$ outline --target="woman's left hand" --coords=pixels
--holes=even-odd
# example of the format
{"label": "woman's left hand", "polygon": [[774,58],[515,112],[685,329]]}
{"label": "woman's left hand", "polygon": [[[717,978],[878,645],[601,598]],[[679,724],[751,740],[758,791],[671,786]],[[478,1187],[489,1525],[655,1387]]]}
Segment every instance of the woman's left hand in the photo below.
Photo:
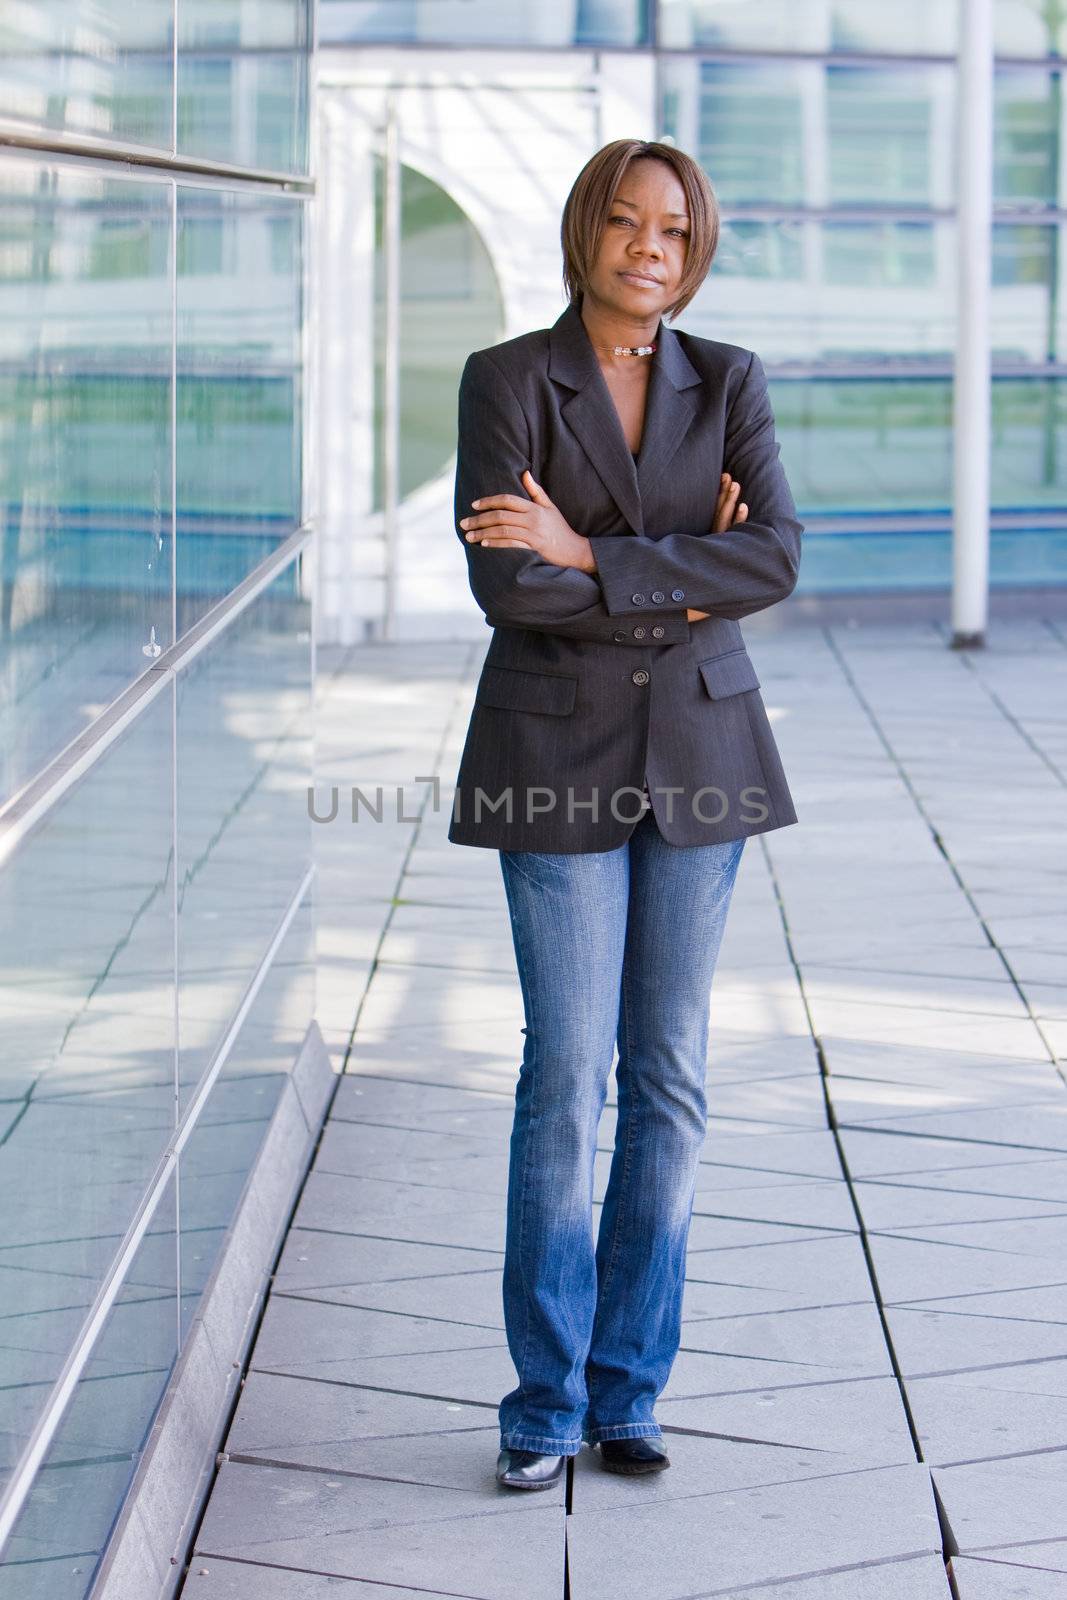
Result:
{"label": "woman's left hand", "polygon": [[527,469],[521,477],[531,497],[529,501],[508,493],[483,497],[471,503],[477,514],[459,520],[468,542],[477,542],[490,548],[530,548],[551,564],[594,573],[596,568],[590,541],[573,530],[561,513]]}

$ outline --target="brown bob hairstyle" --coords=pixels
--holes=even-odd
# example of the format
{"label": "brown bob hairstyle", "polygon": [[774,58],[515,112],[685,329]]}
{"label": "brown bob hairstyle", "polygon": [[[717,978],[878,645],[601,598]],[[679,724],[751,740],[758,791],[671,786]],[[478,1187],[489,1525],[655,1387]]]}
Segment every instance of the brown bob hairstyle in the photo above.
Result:
{"label": "brown bob hairstyle", "polygon": [[561,226],[564,290],[573,305],[584,292],[617,190],[631,162],[640,158],[655,158],[671,166],[685,192],[690,222],[690,235],[678,297],[662,315],[674,319],[692,300],[708,273],[718,245],[720,222],[719,206],[709,179],[694,158],[669,144],[622,138],[606,145],[589,160],[578,175],[565,202]]}

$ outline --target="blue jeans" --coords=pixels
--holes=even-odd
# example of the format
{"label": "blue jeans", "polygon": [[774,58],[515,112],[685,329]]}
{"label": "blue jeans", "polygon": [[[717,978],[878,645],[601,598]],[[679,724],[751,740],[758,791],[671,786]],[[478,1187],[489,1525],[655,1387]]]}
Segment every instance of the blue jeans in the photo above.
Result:
{"label": "blue jeans", "polygon": [[[584,1441],[662,1436],[652,1409],[670,1374],[680,1340],[687,1240],[706,1123],[705,1085],[711,982],[745,839],[688,847],[672,846],[661,836],[651,811],[645,811],[626,845],[588,854],[499,851],[526,1020],[510,1150],[503,1294],[506,1334],[519,1382],[499,1403],[501,1446],[575,1455]],[[618,1116],[614,1150],[597,1238],[592,1229],[593,1155],[616,1040]]]}

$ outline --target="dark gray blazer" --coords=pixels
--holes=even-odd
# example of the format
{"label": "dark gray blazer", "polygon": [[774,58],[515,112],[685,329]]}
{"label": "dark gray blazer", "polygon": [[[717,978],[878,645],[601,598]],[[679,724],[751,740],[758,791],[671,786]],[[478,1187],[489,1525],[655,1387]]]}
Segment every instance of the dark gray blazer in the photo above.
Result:
{"label": "dark gray blazer", "polygon": [[[469,355],[459,389],[455,517],[474,595],[492,629],[458,773],[448,837],[452,842],[508,850],[573,853],[609,850],[626,842],[640,814],[646,777],[657,824],[670,843],[686,845],[725,841],[780,828],[798,820],[738,620],[788,596],[796,584],[802,528],[782,466],[763,366],[754,352],[670,329],[661,322],[651,368],[641,448],[635,462],[578,307],[572,303],[553,324]],[[527,466],[575,531],[592,539],[597,575],[543,561],[534,551],[469,544],[458,524],[476,498],[507,491],[527,498],[520,476]],[[724,534],[711,532],[722,470],[738,478],[749,517]],[[689,623],[686,607],[710,612],[708,619]]]}

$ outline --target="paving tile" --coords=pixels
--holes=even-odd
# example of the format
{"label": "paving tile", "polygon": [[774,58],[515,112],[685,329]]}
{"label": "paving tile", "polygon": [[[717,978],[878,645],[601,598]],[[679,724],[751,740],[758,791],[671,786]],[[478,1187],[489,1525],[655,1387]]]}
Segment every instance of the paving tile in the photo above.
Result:
{"label": "paving tile", "polygon": [[395,1392],[463,1401],[478,1401],[495,1406],[517,1384],[517,1376],[506,1342],[496,1345],[479,1347],[475,1356],[467,1349],[386,1356],[363,1356],[353,1353],[344,1368],[344,1381]]}
{"label": "paving tile", "polygon": [[1067,1324],[989,1315],[969,1315],[958,1310],[949,1311],[889,1305],[884,1311],[901,1371],[906,1375],[972,1373],[996,1385],[999,1369],[1023,1361],[1038,1378],[1045,1367],[1067,1357]]}
{"label": "paving tile", "polygon": [[839,1231],[856,1231],[858,1226],[848,1187],[843,1181],[812,1181],[801,1178],[782,1180],[781,1175],[719,1168],[719,1184],[713,1187],[710,1183],[694,1200],[694,1220],[704,1216],[721,1216],[790,1224]]}
{"label": "paving tile", "polygon": [[[201,1556],[193,1561],[182,1592],[184,1600],[412,1600],[412,1589],[293,1570],[285,1567],[269,1567],[254,1563]],[[432,1591],[423,1591],[426,1600],[442,1600]]]}
{"label": "paving tile", "polygon": [[814,1455],[821,1452],[846,1454],[854,1451],[857,1437],[863,1438],[864,1459],[872,1466],[914,1461],[914,1450],[896,1381],[885,1376],[756,1389],[744,1393],[658,1401],[654,1412],[662,1428],[673,1427],[770,1444],[786,1444],[810,1450]]}
{"label": "paving tile", "polygon": [[470,1351],[500,1343],[499,1331],[448,1321],[355,1308],[305,1299],[276,1296],[270,1297],[253,1354],[255,1368],[346,1382],[347,1364],[353,1356],[412,1353],[462,1349]]}
{"label": "paving tile", "polygon": [[312,1291],[350,1287],[363,1284],[437,1276],[442,1273],[499,1269],[503,1260],[503,1252],[454,1247],[385,1238],[335,1234],[295,1228],[290,1229],[274,1279],[274,1288],[280,1292]]}
{"label": "paving tile", "polygon": [[[982,1188],[982,1168],[998,1168],[1010,1163],[1020,1172],[1030,1165],[1046,1164],[1039,1151],[1022,1157],[1017,1149],[977,1140],[907,1134],[895,1131],[847,1129],[842,1130],[841,1137],[850,1173],[856,1178],[919,1173],[933,1175],[968,1174],[967,1187]],[[972,1175],[977,1175],[977,1181],[970,1181]]]}
{"label": "paving tile", "polygon": [[[1058,1370],[1061,1388],[1053,1388],[1048,1376],[1050,1369],[1044,1362],[1036,1369],[1023,1369],[1007,1370],[970,1375],[965,1382],[951,1377],[908,1377],[906,1388],[924,1459],[934,1464],[994,1458],[1024,1452],[1067,1448],[1067,1392],[1063,1386],[1062,1365]],[[1035,1373],[1032,1393],[1023,1388],[1026,1370]],[[1040,1389],[1042,1378],[1049,1387]]]}
{"label": "paving tile", "polygon": [[369,1283],[290,1291],[321,1301],[405,1314],[412,1317],[432,1317],[454,1326],[504,1329],[501,1268],[495,1265],[489,1268],[470,1269],[461,1273],[419,1277],[399,1282]]}
{"label": "paving tile", "polygon": [[941,1541],[929,1479],[923,1466],[912,1464],[784,1482],[764,1487],[729,1489],[670,1502],[640,1503],[639,1491],[628,1503],[609,1510],[574,1510],[567,1527],[571,1592],[575,1600],[591,1600],[603,1592],[604,1563],[610,1563],[614,1600],[643,1600],[652,1593],[664,1600],[731,1594],[731,1585],[759,1593],[772,1582],[817,1575],[837,1567],[940,1553]]}
{"label": "paving tile", "polygon": [[986,1249],[976,1241],[961,1244],[946,1240],[931,1242],[911,1236],[871,1235],[870,1250],[885,1303],[923,1299],[933,1288],[940,1297],[1033,1288],[1063,1282],[1067,1275],[1066,1263],[1046,1256],[1017,1254],[1009,1250]]}
{"label": "paving tile", "polygon": [[942,1501],[953,1536],[961,1553],[1053,1570],[1067,1576],[1067,1536],[1063,1510],[1067,1487],[1063,1450],[1054,1453],[999,1459],[994,1462],[932,1468],[932,1477]]}
{"label": "paving tile", "polygon": [[951,1564],[959,1600],[1063,1600],[1065,1588],[1062,1571],[1046,1570],[1021,1565],[1010,1552],[1006,1561],[962,1556],[953,1557]]}
{"label": "paving tile", "polygon": [[889,1370],[888,1353],[881,1322],[873,1299],[867,1298],[859,1302],[832,1306],[793,1308],[763,1314],[706,1318],[686,1329],[682,1348],[753,1358],[768,1363],[802,1364],[817,1373],[824,1368],[842,1368],[852,1363],[867,1373],[884,1373]]}
{"label": "paving tile", "polygon": [[545,1506],[552,1490],[524,1497],[495,1484],[493,1460],[486,1464],[484,1489],[478,1492],[224,1462],[198,1538],[196,1556],[219,1555],[266,1564],[279,1564],[408,1588],[457,1593],[456,1574],[463,1574],[459,1593],[475,1600],[558,1600],[563,1588],[564,1508],[562,1502]]}
{"label": "paving tile", "polygon": [[859,1179],[853,1186],[867,1232],[891,1233],[915,1232],[932,1239],[946,1226],[960,1224],[973,1226],[977,1240],[984,1240],[986,1226],[1000,1221],[1020,1219],[1025,1227],[1029,1219],[1043,1216],[1067,1218],[1063,1202],[1052,1200],[1043,1201],[911,1183]]}
{"label": "paving tile", "polygon": [[726,1252],[699,1252],[687,1261],[687,1277],[690,1281],[765,1289],[788,1295],[796,1305],[798,1295],[815,1295],[817,1304],[831,1286],[835,1300],[863,1298],[871,1294],[870,1276],[858,1240],[850,1234],[826,1234],[814,1238],[789,1240],[752,1247],[739,1247]]}
{"label": "paving tile", "polygon": [[307,1229],[378,1236],[421,1243],[498,1250],[504,1247],[506,1218],[499,1196],[465,1194],[462,1207],[457,1207],[454,1196],[443,1205],[438,1191],[396,1186],[377,1186],[369,1193],[357,1177],[310,1172],[295,1214],[296,1224]]}

